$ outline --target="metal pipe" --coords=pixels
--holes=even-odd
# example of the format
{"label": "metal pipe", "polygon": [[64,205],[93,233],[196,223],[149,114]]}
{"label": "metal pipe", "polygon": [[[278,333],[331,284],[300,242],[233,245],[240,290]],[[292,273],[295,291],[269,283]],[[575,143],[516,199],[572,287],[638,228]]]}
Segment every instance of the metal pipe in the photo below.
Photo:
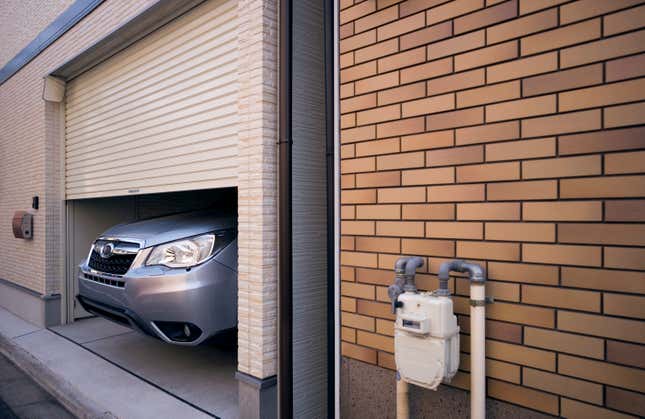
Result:
{"label": "metal pipe", "polygon": [[423,258],[419,257],[409,257],[405,265],[405,274],[412,277],[417,274],[416,273],[417,268],[422,267],[424,263],[424,262]]}
{"label": "metal pipe", "polygon": [[396,260],[395,265],[395,273],[400,274],[406,273],[405,272],[405,267],[408,260],[408,258],[406,257],[401,257]]}
{"label": "metal pipe", "polygon": [[484,283],[486,279],[485,270],[481,266],[477,264],[464,262],[462,266],[462,272],[468,274],[471,283]]}
{"label": "metal pipe", "polygon": [[[397,260],[395,264],[396,280],[395,284],[391,285],[388,290],[388,294],[392,300],[392,312],[396,312],[398,296],[403,292],[417,292],[415,281],[416,270],[424,264],[424,259],[420,257],[402,257]],[[396,392],[396,419],[409,419],[410,415],[409,410],[409,384],[401,378],[397,371]]]}
{"label": "metal pipe", "polygon": [[388,295],[391,300],[391,310],[394,315],[396,313],[396,309],[398,305],[398,296],[404,292],[403,287],[406,280],[405,268],[407,263],[408,259],[407,257],[401,257],[396,260],[395,265],[395,279],[393,284],[388,287]]}
{"label": "metal pipe", "polygon": [[[470,350],[471,354],[470,364],[471,412],[470,419],[485,419],[485,391],[486,393],[485,370],[485,287],[483,282],[471,282],[470,287],[470,297],[471,301],[470,314],[470,336],[471,346]],[[475,306],[472,302],[477,302]]]}
{"label": "metal pipe", "polygon": [[437,295],[444,296],[450,296],[450,291],[448,287],[448,283],[451,271],[462,272],[462,265],[466,262],[462,260],[453,260],[441,264],[438,276],[439,280],[439,288],[436,292]]}
{"label": "metal pipe", "polygon": [[409,384],[401,378],[397,371],[396,382],[396,419],[409,419],[410,415],[409,410]]}
{"label": "metal pipe", "polygon": [[417,292],[417,289],[415,281],[416,269],[424,265],[424,260],[420,257],[409,257],[405,265],[405,281],[403,285],[403,290],[406,292]]}
{"label": "metal pipe", "polygon": [[440,280],[448,281],[450,272],[454,271],[458,272],[462,272],[462,267],[465,262],[466,261],[457,259],[445,262],[440,265],[439,273],[438,275]]}
{"label": "metal pipe", "polygon": [[[335,214],[340,214],[340,115],[340,109],[338,105],[340,100],[340,85],[339,76],[340,72],[339,45],[339,11],[340,5],[338,1],[325,2],[325,4],[333,3],[331,19],[333,23],[331,39],[333,47],[327,52],[332,54],[333,65],[332,69],[333,93],[333,101],[331,105],[332,125],[328,125],[328,129],[333,129],[333,157],[334,161],[333,186],[333,199]],[[332,253],[334,260],[334,307],[335,339],[333,340],[334,366],[334,419],[340,419],[340,354],[341,350],[340,335],[341,326],[340,315],[340,216],[335,216],[333,221],[334,231],[334,248]],[[328,418],[333,416],[328,413]]]}
{"label": "metal pipe", "polygon": [[335,78],[334,53],[335,49],[334,42],[334,21],[335,17],[334,13],[335,3],[326,1],[323,5],[324,62],[325,86],[325,128],[326,148],[327,226],[327,240],[326,253],[327,261],[327,395],[328,417],[333,417],[332,408],[335,412],[336,384],[336,359],[335,342],[340,339],[340,326],[335,322],[336,308],[335,300],[336,296],[335,280],[336,276],[335,264],[336,252],[336,238],[335,217],[336,213],[335,200],[335,172],[336,168],[335,155],[335,141],[336,137],[335,124],[335,93],[334,82]]}
{"label": "metal pipe", "polygon": [[452,260],[441,265],[439,271],[440,289],[441,295],[450,295],[447,284],[451,270],[462,273],[468,273],[470,281],[470,303],[471,363],[470,383],[471,393],[471,419],[485,419],[485,413],[485,309],[486,299],[484,286],[486,278],[484,269],[479,265],[461,260]]}
{"label": "metal pipe", "polygon": [[388,296],[390,297],[392,304],[391,308],[392,313],[396,313],[396,309],[399,305],[398,300],[398,296],[404,292],[416,292],[417,288],[415,282],[416,271],[418,267],[423,266],[424,260],[420,257],[399,257],[395,263],[395,282],[388,287]]}
{"label": "metal pipe", "polygon": [[292,334],[293,325],[292,272],[292,105],[291,99],[292,91],[292,35],[291,31],[292,23],[292,0],[280,0],[279,21],[279,151],[278,219],[279,227],[278,247],[279,245],[278,311],[278,417],[288,419],[293,418],[293,357]]}

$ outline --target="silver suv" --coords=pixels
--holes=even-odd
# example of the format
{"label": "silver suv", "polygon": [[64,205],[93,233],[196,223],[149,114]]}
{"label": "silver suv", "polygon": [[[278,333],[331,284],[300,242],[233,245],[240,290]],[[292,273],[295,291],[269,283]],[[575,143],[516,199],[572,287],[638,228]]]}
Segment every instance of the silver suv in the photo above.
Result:
{"label": "silver suv", "polygon": [[78,301],[87,311],[159,338],[166,342],[181,345],[196,345],[218,332],[237,327],[237,252],[236,221],[234,217],[216,216],[206,212],[194,212],[161,217],[114,226],[98,237],[92,245],[88,257],[80,265]]}

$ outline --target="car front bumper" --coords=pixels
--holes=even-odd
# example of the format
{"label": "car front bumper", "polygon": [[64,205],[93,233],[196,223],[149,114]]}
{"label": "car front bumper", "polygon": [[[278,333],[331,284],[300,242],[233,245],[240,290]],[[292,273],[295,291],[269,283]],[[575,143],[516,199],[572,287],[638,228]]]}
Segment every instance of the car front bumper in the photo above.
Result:
{"label": "car front bumper", "polygon": [[[132,269],[119,279],[124,282],[124,286],[113,286],[115,277],[95,271],[88,267],[86,262],[81,265],[79,276],[79,302],[89,312],[129,326],[173,344],[186,345],[197,345],[219,331],[234,328],[237,324],[237,273],[214,258],[198,266],[187,269],[175,269],[159,266],[141,267]],[[196,326],[201,332],[196,339],[194,332],[189,341],[175,339],[161,326],[169,322]],[[105,283],[97,282],[96,277],[106,279]]]}

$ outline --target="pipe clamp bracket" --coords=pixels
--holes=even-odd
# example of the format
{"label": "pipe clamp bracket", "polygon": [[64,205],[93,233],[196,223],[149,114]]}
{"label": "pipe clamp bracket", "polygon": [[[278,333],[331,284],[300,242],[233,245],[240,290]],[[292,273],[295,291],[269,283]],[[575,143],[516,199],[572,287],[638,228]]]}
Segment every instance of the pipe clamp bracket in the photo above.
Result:
{"label": "pipe clamp bracket", "polygon": [[486,297],[485,299],[479,300],[470,299],[469,302],[471,306],[476,307],[480,306],[484,306],[487,304],[493,304],[494,302],[494,297],[490,296],[492,297]]}

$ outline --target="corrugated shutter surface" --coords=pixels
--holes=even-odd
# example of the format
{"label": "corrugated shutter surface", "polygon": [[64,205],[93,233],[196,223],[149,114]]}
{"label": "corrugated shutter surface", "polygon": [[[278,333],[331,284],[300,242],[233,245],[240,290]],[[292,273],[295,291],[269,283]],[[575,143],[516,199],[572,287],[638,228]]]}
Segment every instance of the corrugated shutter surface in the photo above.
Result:
{"label": "corrugated shutter surface", "polygon": [[66,102],[66,199],[73,199],[237,186],[237,30],[237,2],[216,0],[207,2],[158,30],[68,83]]}

